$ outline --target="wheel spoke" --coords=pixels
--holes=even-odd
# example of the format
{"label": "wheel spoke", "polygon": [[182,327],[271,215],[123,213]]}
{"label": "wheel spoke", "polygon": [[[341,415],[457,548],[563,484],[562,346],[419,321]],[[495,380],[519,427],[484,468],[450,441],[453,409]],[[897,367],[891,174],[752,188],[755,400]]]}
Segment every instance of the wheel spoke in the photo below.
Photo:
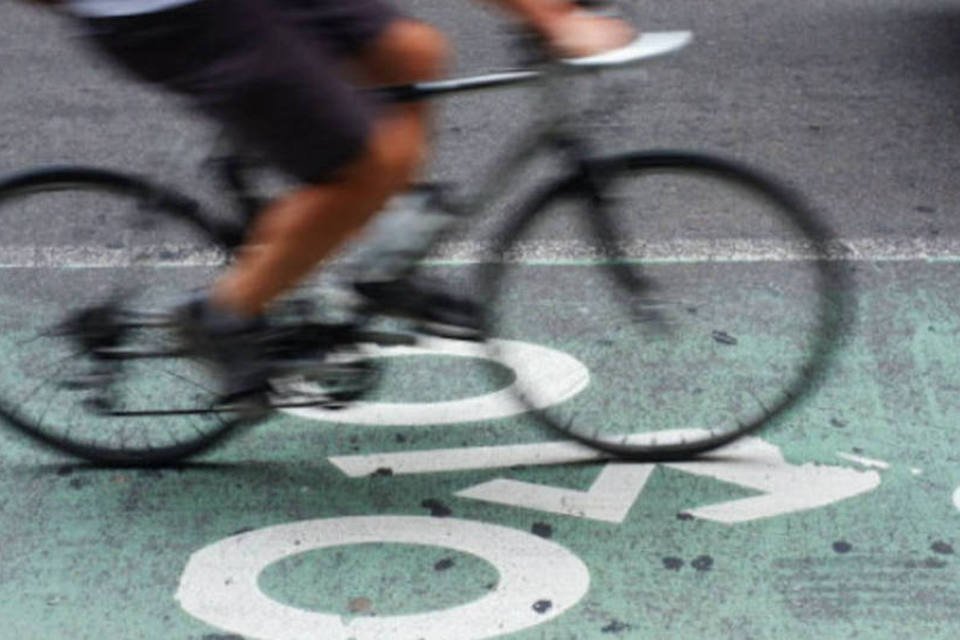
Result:
{"label": "wheel spoke", "polygon": [[[709,451],[782,418],[816,388],[812,381],[821,378],[849,321],[849,277],[809,248],[826,246],[830,230],[797,196],[764,174],[720,158],[675,152],[632,153],[595,163],[596,170],[610,173],[598,181],[608,193],[590,193],[590,186],[574,177],[545,189],[516,211],[500,250],[506,255],[536,255],[536,263],[504,263],[489,270],[483,287],[491,308],[492,334],[561,348],[590,369],[590,384],[576,396],[531,413],[542,423],[609,452],[642,460],[678,459]],[[535,408],[537,386],[552,381],[546,374],[518,379],[515,390],[522,401]],[[582,236],[571,243],[574,259],[552,233],[580,228],[587,219],[594,243],[589,247]],[[641,224],[641,214],[654,224]]]}
{"label": "wheel spoke", "polygon": [[[166,342],[169,324],[163,314],[141,313],[136,309],[157,309],[150,296],[166,287],[169,272],[136,265],[124,274],[122,290],[102,299],[104,277],[111,277],[111,268],[62,270],[56,261],[66,256],[75,267],[75,255],[84,260],[83,252],[62,251],[76,242],[76,230],[106,227],[123,236],[114,246],[137,247],[137,230],[122,227],[134,216],[146,216],[159,223],[151,232],[150,244],[167,237],[183,244],[185,230],[190,237],[187,246],[214,246],[220,241],[207,235],[212,227],[199,220],[198,207],[188,199],[137,178],[107,171],[74,167],[62,167],[0,179],[0,227],[4,245],[23,248],[23,268],[14,275],[29,279],[30,286],[0,293],[0,303],[9,303],[13,317],[24,319],[7,343],[12,361],[23,370],[12,372],[0,387],[0,407],[9,424],[40,442],[94,462],[116,464],[154,464],[188,456],[237,423],[237,415],[218,415],[214,418],[175,413],[138,418],[118,418],[83,405],[94,394],[110,394],[117,407],[176,406],[197,393],[213,395],[214,384],[198,374],[163,365],[162,361],[136,358],[117,364],[119,377],[108,388],[72,389],[58,383],[78,378],[91,362],[84,350],[78,350],[59,329],[65,306],[76,309],[115,305],[123,323],[116,338],[146,354],[145,346]],[[37,221],[28,234],[9,222],[26,217]],[[152,207],[139,213],[132,207],[145,197]],[[104,347],[115,347],[114,335],[104,336]],[[57,278],[48,278],[45,269],[57,270]],[[30,322],[34,331],[22,333]],[[38,229],[49,233],[44,239]],[[123,260],[123,250],[116,253]]]}

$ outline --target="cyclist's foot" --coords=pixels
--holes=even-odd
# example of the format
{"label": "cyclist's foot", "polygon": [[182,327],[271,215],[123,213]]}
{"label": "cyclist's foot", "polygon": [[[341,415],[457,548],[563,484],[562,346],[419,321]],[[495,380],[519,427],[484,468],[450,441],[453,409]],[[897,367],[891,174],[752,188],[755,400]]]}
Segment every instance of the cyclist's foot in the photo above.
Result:
{"label": "cyclist's foot", "polygon": [[221,382],[219,393],[219,405],[265,408],[270,375],[273,373],[266,336],[266,321],[261,317],[248,318],[216,307],[204,296],[198,296],[176,307],[172,313],[175,330],[189,354],[198,358],[211,367]]}
{"label": "cyclist's foot", "polygon": [[638,35],[637,30],[627,22],[621,19],[593,14],[578,10],[568,12],[551,22],[544,34],[552,51],[560,58],[580,58],[608,52],[630,44]]}
{"label": "cyclist's foot", "polygon": [[354,288],[367,302],[374,312],[385,315],[404,317],[416,321],[424,332],[441,337],[470,340],[483,339],[483,318],[481,305],[471,298],[452,293],[439,283],[421,277],[407,276],[391,280],[358,281],[353,284]]}
{"label": "cyclist's foot", "polygon": [[318,335],[318,326],[277,323],[270,323],[262,316],[247,318],[217,307],[204,297],[198,297],[179,306],[173,312],[173,322],[188,354],[205,362],[220,380],[216,405],[255,419],[262,417],[268,409],[289,406],[341,406],[362,396],[376,383],[376,371],[350,341],[350,336],[334,331],[328,335]]}

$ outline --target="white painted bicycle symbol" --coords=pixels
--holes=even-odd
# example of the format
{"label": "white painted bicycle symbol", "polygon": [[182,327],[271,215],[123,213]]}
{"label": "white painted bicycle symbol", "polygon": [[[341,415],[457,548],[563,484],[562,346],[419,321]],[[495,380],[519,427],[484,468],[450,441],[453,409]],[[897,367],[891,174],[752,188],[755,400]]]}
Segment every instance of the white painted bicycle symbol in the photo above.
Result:
{"label": "white painted bicycle symbol", "polygon": [[[406,516],[363,516],[301,521],[273,526],[225,538],[194,553],[184,570],[176,596],[185,612],[220,629],[263,640],[297,640],[323,632],[323,637],[340,640],[427,639],[475,640],[502,636],[553,620],[577,604],[590,588],[590,573],[583,561],[564,546],[531,533],[489,523],[449,518]],[[450,608],[402,615],[351,618],[293,607],[269,598],[258,586],[258,577],[273,564],[310,551],[370,543],[409,544],[450,549],[477,556],[491,564],[500,576],[492,592],[474,601]],[[662,466],[752,489],[757,495],[722,503],[688,508],[686,512],[700,519],[731,525],[820,507],[874,490],[881,483],[878,471],[822,465],[794,465],[785,460],[778,447],[757,438],[746,438],[726,448],[724,458],[712,461],[666,463]],[[580,491],[499,478],[456,492],[458,497],[612,523],[623,523],[657,464],[606,464],[588,490]],[[602,460],[605,454],[575,443],[557,442],[331,457],[330,461],[348,477],[361,478],[388,467],[394,475],[433,473]],[[482,412],[487,418],[512,416],[526,409],[507,394],[499,392],[443,403],[367,404],[345,412],[296,412],[299,416],[322,420],[336,419],[368,425],[451,423],[465,412]],[[519,376],[531,376],[563,366],[569,384],[544,395],[542,401],[563,402],[585,388],[590,378],[586,366],[570,356],[541,346],[510,342],[502,363]],[[477,353],[458,341],[437,341],[418,349],[406,348],[382,355],[446,355],[477,358]],[[549,600],[549,609],[533,606]]]}

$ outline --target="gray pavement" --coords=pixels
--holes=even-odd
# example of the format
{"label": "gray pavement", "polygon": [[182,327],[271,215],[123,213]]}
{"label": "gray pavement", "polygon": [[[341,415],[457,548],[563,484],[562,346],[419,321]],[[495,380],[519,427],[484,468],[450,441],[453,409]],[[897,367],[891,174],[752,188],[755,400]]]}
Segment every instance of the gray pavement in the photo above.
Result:
{"label": "gray pavement", "polygon": [[[788,178],[829,212],[844,237],[954,237],[958,234],[956,141],[960,138],[960,10],[953,3],[933,0],[845,1],[836,2],[766,3],[741,1],[729,3],[688,2],[632,5],[642,27],[649,30],[691,29],[698,38],[690,48],[638,73],[617,74],[600,83],[583,83],[589,100],[583,116],[601,146],[620,149],[641,146],[691,147],[720,151],[765,166]],[[156,93],[117,80],[105,64],[82,51],[69,26],[33,8],[9,2],[4,5],[0,105],[0,168],[7,170],[35,163],[81,160],[142,171],[160,170],[179,186],[200,190],[195,161],[203,155],[208,128]],[[441,108],[433,176],[456,179],[472,175],[525,120],[529,105],[523,90],[449,99]],[[446,29],[457,48],[457,74],[500,68],[511,62],[498,19],[468,1],[409,0],[403,6]]]}

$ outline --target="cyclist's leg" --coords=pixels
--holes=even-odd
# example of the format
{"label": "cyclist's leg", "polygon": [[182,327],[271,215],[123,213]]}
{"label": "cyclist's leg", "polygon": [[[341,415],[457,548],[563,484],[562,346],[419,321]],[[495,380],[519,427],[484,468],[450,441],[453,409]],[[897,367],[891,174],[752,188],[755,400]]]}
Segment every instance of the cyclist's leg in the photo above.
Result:
{"label": "cyclist's leg", "polygon": [[[308,186],[276,202],[261,215],[235,267],[218,281],[214,289],[214,300],[225,307],[246,314],[258,313],[274,297],[294,284],[347,239],[381,208],[386,199],[409,184],[425,157],[428,131],[427,106],[423,104],[379,105],[369,137],[360,155],[337,172],[336,181]],[[350,48],[342,47],[363,82],[369,84],[405,83],[432,79],[440,75],[446,54],[445,40],[438,31],[422,23],[394,16],[374,35],[368,21],[361,25],[372,37],[369,42],[350,41]],[[361,3],[373,8],[374,3]]]}
{"label": "cyclist's leg", "polygon": [[[265,367],[240,367],[242,360],[257,360],[256,349],[246,350],[247,317],[258,314],[275,297],[294,284],[376,212],[385,200],[408,183],[424,155],[426,129],[421,119],[400,117],[371,103],[341,77],[342,62],[336,53],[305,36],[271,4],[259,0],[203,0],[174,10],[123,19],[99,19],[90,21],[96,43],[137,77],[160,84],[187,96],[194,106],[233,129],[279,167],[302,180],[304,186],[279,200],[260,216],[236,264],[215,285],[211,301],[191,307],[184,320],[210,339],[196,341],[212,360],[230,363],[225,369],[242,383],[227,388],[246,387],[246,381],[260,377]],[[439,72],[442,47],[417,39],[422,65],[415,74],[430,78]],[[410,44],[400,48],[413,58]],[[386,27],[380,35],[397,32]],[[252,374],[235,375],[240,368]]]}

